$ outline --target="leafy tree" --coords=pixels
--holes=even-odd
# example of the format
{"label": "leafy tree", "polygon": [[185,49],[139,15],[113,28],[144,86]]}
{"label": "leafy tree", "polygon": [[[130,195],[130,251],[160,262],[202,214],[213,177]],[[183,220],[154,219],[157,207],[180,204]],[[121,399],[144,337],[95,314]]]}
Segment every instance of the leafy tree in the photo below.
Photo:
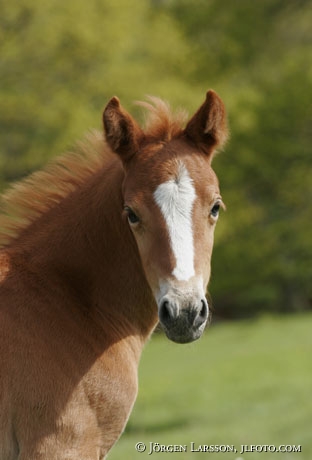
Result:
{"label": "leafy tree", "polygon": [[219,173],[228,210],[218,231],[214,259],[213,297],[219,311],[227,315],[252,314],[254,310],[265,309],[287,311],[311,306],[312,249],[310,223],[312,217],[310,204],[312,188],[311,176],[312,64],[311,60],[312,44],[311,22],[312,16],[310,1],[287,2],[276,0],[265,0],[261,2],[238,1],[224,7],[224,3],[212,0],[197,2],[196,7],[189,0],[171,2],[172,10],[187,34],[189,44],[194,43],[196,64],[192,79],[199,85],[205,84],[207,78],[220,88],[229,107],[232,136],[227,151],[215,161],[215,167]]}
{"label": "leafy tree", "polygon": [[148,2],[119,0],[91,1],[75,0],[64,1],[58,0],[21,0],[17,2],[6,2],[2,0],[0,24],[0,75],[1,79],[0,96],[0,131],[1,143],[0,166],[3,183],[13,180],[38,167],[49,158],[59,153],[90,127],[101,127],[101,111],[108,99],[116,93],[126,104],[135,99],[139,99],[150,93],[183,101],[183,94],[191,92],[183,78],[189,53],[188,45],[168,13],[159,10],[156,15]]}
{"label": "leafy tree", "polygon": [[154,94],[169,100],[176,106],[186,107],[192,112],[202,101],[206,90],[211,86],[221,94],[228,108],[231,131],[231,139],[226,149],[213,163],[220,178],[223,197],[228,210],[221,218],[217,228],[211,288],[217,313],[228,316],[247,315],[264,309],[286,311],[311,307],[312,248],[310,231],[312,191],[311,171],[312,119],[312,13],[310,0],[275,0],[222,2],[215,0],[92,0],[86,2],[82,0],[24,0],[8,2],[0,0],[1,11],[0,24],[0,187],[23,176],[66,149],[90,127],[101,128],[101,111],[108,99],[115,93],[129,109],[132,99],[143,99],[146,94]]}

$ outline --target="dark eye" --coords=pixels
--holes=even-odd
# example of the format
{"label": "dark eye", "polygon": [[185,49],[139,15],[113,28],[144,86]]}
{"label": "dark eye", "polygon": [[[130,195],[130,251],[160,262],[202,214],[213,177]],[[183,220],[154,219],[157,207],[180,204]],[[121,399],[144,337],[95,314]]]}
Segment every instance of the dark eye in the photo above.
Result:
{"label": "dark eye", "polygon": [[126,210],[128,220],[130,224],[135,224],[139,222],[139,218],[138,217],[132,209],[128,207],[125,207],[125,212]]}
{"label": "dark eye", "polygon": [[220,204],[218,203],[216,203],[212,208],[210,212],[210,215],[215,218],[218,217],[219,212],[220,208]]}

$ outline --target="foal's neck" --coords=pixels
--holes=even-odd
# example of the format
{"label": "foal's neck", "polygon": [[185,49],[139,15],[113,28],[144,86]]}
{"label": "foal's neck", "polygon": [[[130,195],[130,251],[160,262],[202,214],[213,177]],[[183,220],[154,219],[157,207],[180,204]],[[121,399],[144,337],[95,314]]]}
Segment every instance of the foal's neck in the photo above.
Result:
{"label": "foal's neck", "polygon": [[150,289],[146,281],[135,242],[127,223],[122,216],[123,203],[121,190],[124,174],[118,159],[114,159],[78,189],[68,196],[58,205],[43,215],[27,229],[21,237],[19,245],[28,266],[44,280],[55,285],[56,289],[61,290],[71,299],[70,306],[75,305],[78,314],[86,314],[92,317],[98,326],[119,340],[128,336],[137,336],[143,344],[148,338],[157,322],[157,308]]}

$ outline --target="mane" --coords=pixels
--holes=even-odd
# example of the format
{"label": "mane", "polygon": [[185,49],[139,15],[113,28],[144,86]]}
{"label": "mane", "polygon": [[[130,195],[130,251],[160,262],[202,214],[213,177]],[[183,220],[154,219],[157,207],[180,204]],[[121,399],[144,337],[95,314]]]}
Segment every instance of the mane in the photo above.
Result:
{"label": "mane", "polygon": [[181,133],[185,125],[187,117],[187,113],[183,110],[179,110],[175,112],[172,111],[169,104],[161,99],[153,96],[148,96],[147,98],[150,102],[143,101],[143,102],[137,100],[136,105],[143,107],[146,111],[144,130],[146,136],[163,142],[167,142],[176,137]]}
{"label": "mane", "polygon": [[[109,161],[111,151],[103,139],[103,134],[97,131],[93,131],[82,141],[77,143],[75,149],[60,156],[50,162],[41,170],[35,172],[21,181],[16,183],[1,197],[0,212],[0,248],[6,247],[16,239],[22,231],[43,214],[59,203],[101,168]],[[186,113],[182,111],[172,114],[169,104],[156,97],[148,97],[150,102],[135,102],[146,110],[146,114],[144,131],[147,137],[163,142],[167,142],[181,133],[186,117]]]}
{"label": "mane", "polygon": [[109,158],[108,154],[109,150],[105,145],[103,134],[97,131],[92,131],[87,135],[83,141],[77,142],[75,149],[60,156],[50,162],[41,170],[35,172],[19,182],[15,184],[6,192],[1,196],[0,219],[0,248],[5,247],[17,238],[23,229],[27,228],[32,222],[57,204],[82,184],[93,174],[101,168]]}

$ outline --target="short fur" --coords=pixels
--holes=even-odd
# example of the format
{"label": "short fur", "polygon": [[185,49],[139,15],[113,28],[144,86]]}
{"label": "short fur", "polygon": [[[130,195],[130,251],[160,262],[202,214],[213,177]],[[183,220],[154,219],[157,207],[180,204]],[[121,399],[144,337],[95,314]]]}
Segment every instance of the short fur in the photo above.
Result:
{"label": "short fur", "polygon": [[[219,195],[217,179],[210,166],[213,150],[202,122],[209,120],[210,131],[214,137],[214,147],[221,143],[219,134],[224,124],[224,109],[211,91],[209,104],[204,103],[198,115],[183,129],[180,116],[174,117],[165,103],[152,98],[153,105],[145,105],[150,115],[143,130],[121,106],[116,97],[107,104],[103,117],[107,140],[95,131],[74,152],[67,154],[13,187],[2,199],[0,270],[0,460],[103,460],[124,429],[137,394],[137,369],[143,347],[157,324],[162,300],[154,292],[160,284],[170,312],[171,302],[175,302],[176,319],[172,328],[166,319],[165,329],[168,337],[177,342],[199,339],[207,320],[207,303],[203,297],[209,278],[214,224],[208,211]],[[169,175],[175,175],[177,162],[180,158],[186,164],[198,193],[193,214],[196,276],[186,284],[175,285],[171,275],[174,256],[170,251],[165,223],[152,197],[156,186],[167,181]],[[135,225],[130,222],[129,206],[123,211],[125,204],[137,206],[141,220]],[[209,147],[202,149],[207,136]]]}

